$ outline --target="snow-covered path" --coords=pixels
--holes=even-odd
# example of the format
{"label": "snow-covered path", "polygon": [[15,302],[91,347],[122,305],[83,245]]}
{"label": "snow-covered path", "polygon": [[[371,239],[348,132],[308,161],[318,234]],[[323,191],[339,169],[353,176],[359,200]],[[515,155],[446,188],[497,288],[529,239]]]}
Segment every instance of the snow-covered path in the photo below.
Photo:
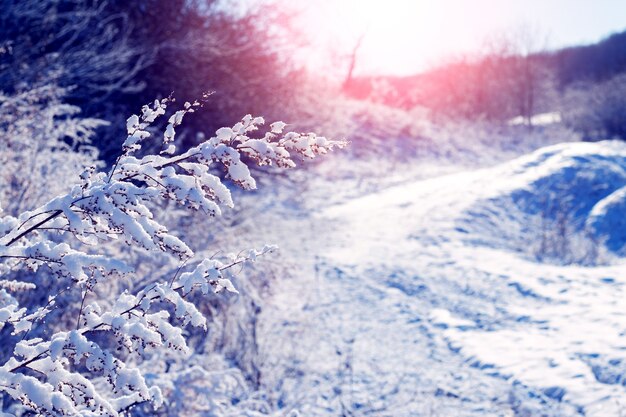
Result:
{"label": "snow-covered path", "polygon": [[281,242],[282,256],[300,266],[292,278],[279,282],[262,330],[266,370],[275,381],[265,381],[268,386],[280,386],[275,399],[280,404],[297,407],[303,415],[457,416],[568,415],[619,416],[626,412],[626,313],[623,266],[585,268],[540,264],[501,249],[468,243],[468,227],[459,220],[472,204],[515,184],[513,179],[496,180],[508,170],[507,166],[455,174],[403,184],[314,213],[316,222],[291,219],[286,233],[273,239]]}

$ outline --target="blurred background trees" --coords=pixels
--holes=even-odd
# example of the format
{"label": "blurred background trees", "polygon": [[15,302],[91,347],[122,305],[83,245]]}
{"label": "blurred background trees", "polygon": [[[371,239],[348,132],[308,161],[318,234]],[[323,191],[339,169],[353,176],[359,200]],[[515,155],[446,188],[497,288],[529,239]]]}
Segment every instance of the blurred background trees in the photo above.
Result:
{"label": "blurred background trees", "polygon": [[551,113],[549,120],[562,120],[566,126],[576,130],[586,141],[613,138],[626,139],[625,105],[622,93],[626,87],[626,32],[615,34],[596,44],[553,50],[549,50],[542,31],[534,26],[526,25],[510,32],[494,35],[485,41],[481,52],[454,57],[422,73],[409,76],[370,76],[358,78],[352,81],[349,95],[358,99],[369,99],[394,107],[409,109],[416,107],[427,109],[433,119],[441,122],[458,121],[486,121],[497,125],[520,124],[532,127],[537,116]]}
{"label": "blurred background trees", "polygon": [[[142,0],[131,2],[116,0],[42,0],[37,2],[10,0],[0,0],[0,83],[6,94],[20,93],[34,86],[50,85],[64,89],[64,101],[81,109],[83,116],[110,121],[94,143],[108,164],[114,159],[119,137],[123,136],[123,116],[155,98],[167,97],[173,92],[182,100],[193,100],[208,91],[213,93],[204,110],[190,118],[187,131],[180,133],[189,144],[196,138],[186,132],[201,130],[210,133],[220,126],[232,124],[244,113],[262,113],[269,118],[284,118],[298,128],[307,129],[326,124],[337,113],[326,104],[345,98],[375,102],[402,109],[425,108],[434,121],[478,121],[502,125],[513,122],[533,127],[533,116],[552,112],[588,140],[626,136],[620,96],[626,67],[626,33],[616,34],[594,45],[547,50],[543,30],[528,25],[487,39],[481,52],[452,58],[414,76],[363,76],[353,72],[363,35],[344,51],[332,50],[323,66],[334,70],[318,71],[311,67],[310,47],[297,4],[272,0],[248,3],[232,0]],[[338,59],[341,54],[352,58],[347,63]]]}
{"label": "blurred background trees", "polygon": [[7,93],[19,92],[34,85],[53,85],[66,89],[66,101],[81,108],[84,115],[110,121],[110,126],[95,144],[100,148],[103,158],[110,162],[119,144],[110,141],[123,136],[123,116],[155,98],[166,97],[173,92],[182,100],[193,100],[208,91],[215,93],[205,110],[190,122],[189,130],[203,130],[210,132],[221,126],[234,123],[242,114],[261,112],[269,118],[290,108],[303,69],[290,56],[298,45],[296,32],[289,24],[289,9],[280,9],[269,5],[245,6],[223,1],[143,0],[130,2],[114,0],[44,0],[36,2],[11,0],[1,0],[0,43],[6,53],[0,54],[0,82]]}

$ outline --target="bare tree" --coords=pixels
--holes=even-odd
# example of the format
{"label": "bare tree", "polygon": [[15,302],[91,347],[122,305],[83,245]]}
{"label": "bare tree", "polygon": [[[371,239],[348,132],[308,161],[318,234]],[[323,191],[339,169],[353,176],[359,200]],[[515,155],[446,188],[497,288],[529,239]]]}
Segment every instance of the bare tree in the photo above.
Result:
{"label": "bare tree", "polygon": [[367,29],[357,37],[356,41],[351,50],[348,56],[348,70],[346,76],[342,85],[342,89],[345,90],[349,89],[353,82],[354,71],[356,66],[358,54],[362,46],[365,37],[367,33]]}
{"label": "bare tree", "polygon": [[532,129],[532,118],[551,98],[550,93],[554,91],[554,78],[551,70],[541,59],[541,54],[546,51],[548,42],[547,37],[536,25],[523,24],[509,35],[509,40],[513,54],[513,61],[514,101],[518,115],[522,116],[527,126]]}

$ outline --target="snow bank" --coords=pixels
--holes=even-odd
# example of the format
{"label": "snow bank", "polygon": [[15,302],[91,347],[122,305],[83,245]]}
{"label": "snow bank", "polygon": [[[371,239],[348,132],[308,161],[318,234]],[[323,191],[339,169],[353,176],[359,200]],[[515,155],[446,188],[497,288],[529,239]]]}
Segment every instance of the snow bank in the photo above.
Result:
{"label": "snow bank", "polygon": [[[314,211],[316,227],[304,226],[297,212],[281,220],[283,236],[270,239],[283,242],[281,256],[295,266],[293,280],[277,280],[278,291],[261,315],[260,346],[265,346],[264,383],[278,387],[275,394],[280,404],[297,404],[303,415],[442,416],[619,416],[626,398],[624,341],[626,282],[622,265],[595,266],[561,265],[572,261],[557,255],[564,241],[572,247],[575,239],[611,248],[611,235],[619,242],[618,223],[626,181],[626,145],[617,142],[557,144],[493,168],[473,170],[416,180],[410,171],[395,170],[393,184],[369,190]],[[551,255],[537,262],[542,230],[560,230],[568,232],[562,241],[547,233],[544,245]],[[306,194],[328,196],[330,186],[321,179]],[[274,225],[269,221],[256,221],[255,227]]]}
{"label": "snow bank", "polygon": [[459,229],[476,234],[471,238],[473,242],[520,252],[539,260],[560,263],[584,263],[589,264],[606,262],[610,257],[606,253],[622,256],[626,253],[626,222],[623,215],[626,204],[626,143],[613,141],[594,143],[572,143],[550,146],[506,164],[493,171],[485,187],[490,191],[467,210],[459,221]]}

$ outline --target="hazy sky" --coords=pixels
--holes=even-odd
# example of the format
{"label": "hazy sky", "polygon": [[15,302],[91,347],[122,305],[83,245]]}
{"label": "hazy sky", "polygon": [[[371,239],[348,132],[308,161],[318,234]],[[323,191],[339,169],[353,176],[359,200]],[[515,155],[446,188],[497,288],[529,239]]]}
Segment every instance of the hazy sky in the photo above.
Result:
{"label": "hazy sky", "polygon": [[626,29],[626,0],[313,0],[308,1],[296,0],[305,9],[306,25],[320,48],[349,49],[361,33],[365,33],[356,72],[410,74],[432,65],[451,55],[478,49],[486,37],[499,33],[509,33],[524,25],[533,28],[541,42],[550,48],[594,42],[612,33]]}

